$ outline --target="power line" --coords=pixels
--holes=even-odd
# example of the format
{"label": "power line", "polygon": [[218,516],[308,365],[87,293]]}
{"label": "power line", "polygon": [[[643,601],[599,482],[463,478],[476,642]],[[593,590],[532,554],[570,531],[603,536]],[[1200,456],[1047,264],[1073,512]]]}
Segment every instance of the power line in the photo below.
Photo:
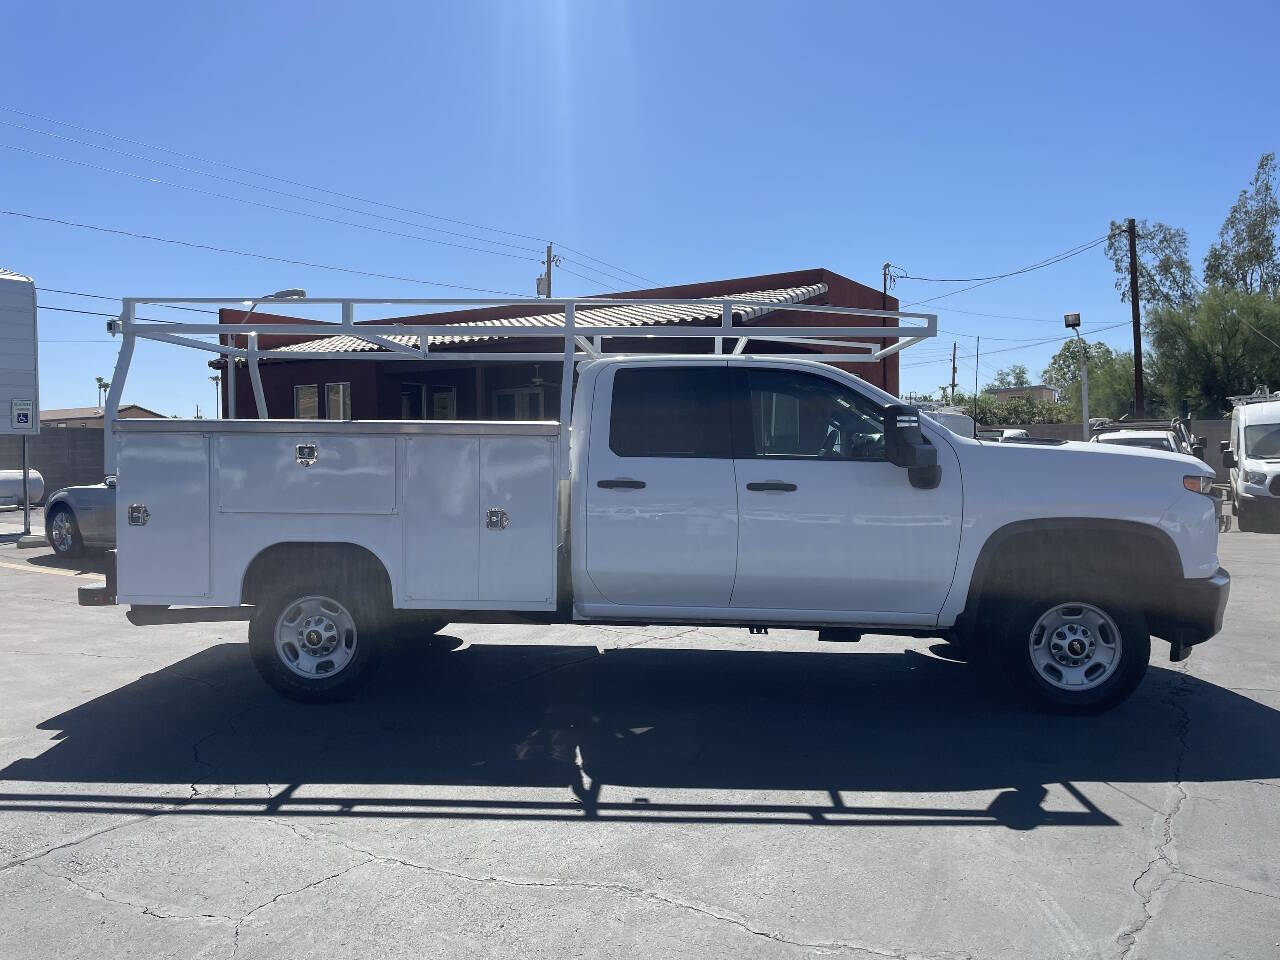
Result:
{"label": "power line", "polygon": [[0,210],[0,214],[34,221],[75,227],[98,232],[140,239],[267,261],[364,276],[474,292],[494,294],[506,297],[520,297],[517,293],[432,280],[392,275],[339,266],[282,257],[145,234],[119,229],[81,223],[15,211]]}
{"label": "power line", "polygon": [[1005,278],[1023,274],[1057,264],[1088,251],[1106,242],[1111,234],[1107,234],[1092,241],[1079,245],[1040,261],[1012,271],[984,278],[950,279],[915,277],[908,275],[900,275],[904,279],[914,279],[932,282],[970,282],[977,279],[972,285],[943,294],[902,305],[908,307],[925,304],[973,290]]}
{"label": "power line", "polygon": [[293,209],[279,205],[204,189],[190,185],[157,178],[8,144],[0,143],[0,148],[8,149],[47,159],[51,159],[144,182],[186,190],[206,196],[242,203],[262,208],[370,231],[459,249],[539,263],[536,257],[455,243],[337,218]]}
{"label": "power line", "polygon": [[[122,298],[85,292],[43,287],[37,286],[36,291],[45,292],[96,299],[117,301]],[[209,314],[217,314],[219,311],[189,306],[167,305],[155,304],[169,309],[179,310]],[[55,309],[48,306],[46,309]]]}
{"label": "power line", "polygon": [[[360,215],[428,230],[478,242],[507,247],[531,254],[537,254],[536,250],[526,246],[488,239],[372,212],[258,184],[114,148],[0,119],[1,124],[20,130],[100,150],[131,159],[167,167],[188,173],[258,190],[308,203],[312,203]],[[78,161],[8,145],[0,145],[39,156],[62,160],[116,173],[122,172]],[[181,184],[170,184],[177,186],[186,186]]]}
{"label": "power line", "polygon": [[568,246],[562,243],[557,243],[561,248],[612,269],[652,284],[659,285],[659,282],[653,279],[600,259]]}
{"label": "power line", "polygon": [[[0,103],[0,109],[27,118],[159,152],[200,163],[233,171],[339,198],[411,215],[524,240],[546,243],[549,239],[418,210],[271,174],[223,161],[214,160],[160,145],[49,117]],[[656,281],[561,244],[566,249],[588,259],[656,285]],[[502,242],[476,238],[482,242],[497,244]],[[50,136],[57,136],[48,132],[35,130]],[[101,149],[107,147],[88,143]],[[379,215],[365,212],[369,217]],[[324,203],[312,198],[312,202]],[[163,163],[153,159],[149,162]],[[438,229],[423,225],[427,229]],[[205,176],[215,176],[206,172]]]}
{"label": "power line", "polygon": [[[985,358],[993,354],[998,354],[1028,349],[1041,345],[1074,339],[1074,334],[1063,337],[1046,338],[1035,342],[1013,347],[1002,348],[995,350],[983,351],[981,357]],[[1101,326],[1089,331],[1091,335],[1129,325],[1129,321],[1123,321],[1118,323]],[[930,365],[945,361],[949,362],[949,356],[927,361],[899,364],[902,368],[909,367]],[[974,357],[965,355],[960,358],[972,363]]]}
{"label": "power line", "polygon": [[279,176],[221,161],[210,159],[171,148],[22,110],[5,104],[0,104],[0,110],[121,142],[199,162],[338,197],[428,218],[542,243],[548,239],[402,207]]}

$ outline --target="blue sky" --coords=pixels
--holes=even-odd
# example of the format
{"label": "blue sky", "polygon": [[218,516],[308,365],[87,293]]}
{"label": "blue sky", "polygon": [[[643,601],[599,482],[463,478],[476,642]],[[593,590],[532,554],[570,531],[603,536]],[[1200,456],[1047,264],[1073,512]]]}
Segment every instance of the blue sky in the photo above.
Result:
{"label": "blue sky", "polygon": [[[967,277],[1011,270],[1103,235],[1111,218],[1153,218],[1186,227],[1197,264],[1261,154],[1280,142],[1274,39],[1280,20],[1275,2],[1037,5],[478,1],[465,3],[16,4],[7,6],[0,105],[432,214],[555,240],[666,284],[822,265],[874,286],[886,259],[919,276]],[[13,123],[244,180],[243,174],[0,110],[0,208],[295,259],[531,295],[538,264],[308,219],[22,152],[15,147],[452,242],[473,242],[424,229],[476,230],[386,210],[421,226],[404,226],[310,205],[20,129]],[[0,264],[33,275],[41,286],[109,295],[238,295],[300,285],[315,295],[447,296],[449,289],[246,259],[0,215]],[[932,390],[949,378],[950,341],[971,357],[974,334],[983,334],[982,382],[1007,363],[1025,362],[1036,375],[1057,346],[1025,342],[1060,334],[1063,311],[1080,310],[1088,330],[1127,320],[1106,257],[1097,249],[1058,265],[935,302],[944,335],[903,355],[903,390]],[[41,315],[42,405],[47,408],[95,403],[94,376],[110,377],[116,351],[99,318],[45,310]],[[173,347],[142,346],[124,400],[187,416],[214,397],[203,360]],[[43,305],[111,311],[111,303],[45,292]],[[613,286],[559,273],[556,293],[578,295]],[[896,291],[904,303],[948,292],[938,285],[901,281]],[[1099,336],[1120,348],[1131,336],[1122,326]],[[537,242],[488,231],[478,235],[523,247]],[[973,361],[961,359],[960,382],[973,383]]]}

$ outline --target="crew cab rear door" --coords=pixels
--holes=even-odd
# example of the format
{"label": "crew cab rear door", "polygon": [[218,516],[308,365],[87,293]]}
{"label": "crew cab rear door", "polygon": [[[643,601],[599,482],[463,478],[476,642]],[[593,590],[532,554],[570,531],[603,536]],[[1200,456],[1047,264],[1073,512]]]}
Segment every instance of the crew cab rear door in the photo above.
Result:
{"label": "crew cab rear door", "polygon": [[912,487],[906,470],[886,461],[882,406],[845,383],[819,372],[776,365],[754,367],[736,364],[731,370],[734,402],[735,470],[739,501],[739,549],[732,607],[745,610],[835,611],[834,619],[892,623],[934,623],[954,577],[961,530],[962,490],[958,461],[950,447],[937,440],[942,482],[934,489]]}
{"label": "crew cab rear door", "polygon": [[610,604],[728,608],[735,574],[738,518],[728,410],[728,371],[725,361],[620,364],[602,373],[595,384],[586,485],[586,570],[591,582]]}

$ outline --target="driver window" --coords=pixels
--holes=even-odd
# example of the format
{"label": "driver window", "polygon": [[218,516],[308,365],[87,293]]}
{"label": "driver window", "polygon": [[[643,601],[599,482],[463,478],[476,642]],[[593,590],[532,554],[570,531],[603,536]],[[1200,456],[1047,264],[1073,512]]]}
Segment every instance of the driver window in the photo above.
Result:
{"label": "driver window", "polygon": [[752,445],[749,455],[760,458],[839,460],[884,460],[885,455],[883,414],[877,406],[853,390],[827,378],[797,371],[758,369],[747,370],[748,395]]}

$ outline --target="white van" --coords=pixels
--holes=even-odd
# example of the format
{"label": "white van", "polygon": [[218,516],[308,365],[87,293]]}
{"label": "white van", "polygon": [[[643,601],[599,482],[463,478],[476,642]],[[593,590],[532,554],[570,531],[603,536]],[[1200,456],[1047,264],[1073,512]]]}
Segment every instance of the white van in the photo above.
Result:
{"label": "white van", "polygon": [[1280,531],[1280,394],[1271,394],[1268,398],[1247,400],[1237,403],[1232,412],[1230,441],[1224,441],[1223,461],[1231,472],[1231,494],[1239,529],[1244,532]]}

